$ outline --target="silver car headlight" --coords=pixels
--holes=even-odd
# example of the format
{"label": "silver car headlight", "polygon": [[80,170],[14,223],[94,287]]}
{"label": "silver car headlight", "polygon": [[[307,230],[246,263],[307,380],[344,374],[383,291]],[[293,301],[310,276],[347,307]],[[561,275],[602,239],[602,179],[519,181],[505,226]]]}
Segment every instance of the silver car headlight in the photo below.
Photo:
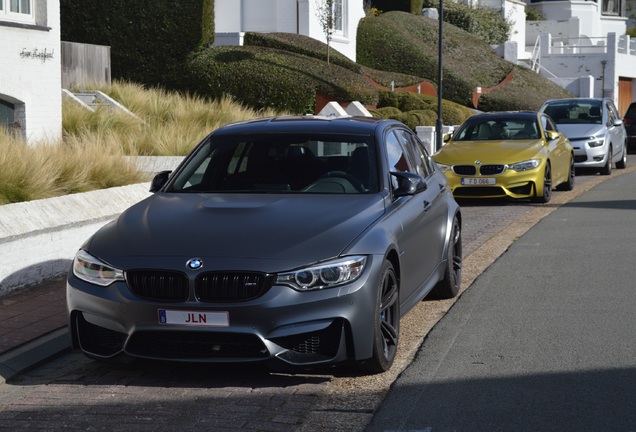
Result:
{"label": "silver car headlight", "polygon": [[73,262],[73,273],[77,278],[96,285],[103,286],[107,286],[116,281],[124,280],[124,275],[122,270],[113,267],[94,257],[85,251],[83,250],[79,250],[76,255]]}
{"label": "silver car headlight", "polygon": [[588,146],[592,148],[599,147],[603,145],[604,143],[604,138],[602,137],[591,137],[589,141],[587,141]]}
{"label": "silver car headlight", "polygon": [[508,169],[519,172],[526,171],[533,169],[534,169],[540,166],[541,160],[539,159],[530,159],[532,160],[528,160],[508,165]]}
{"label": "silver car headlight", "polygon": [[276,283],[288,286],[299,291],[309,291],[335,287],[356,281],[363,272],[366,264],[367,256],[352,256],[334,260],[288,272],[278,274]]}

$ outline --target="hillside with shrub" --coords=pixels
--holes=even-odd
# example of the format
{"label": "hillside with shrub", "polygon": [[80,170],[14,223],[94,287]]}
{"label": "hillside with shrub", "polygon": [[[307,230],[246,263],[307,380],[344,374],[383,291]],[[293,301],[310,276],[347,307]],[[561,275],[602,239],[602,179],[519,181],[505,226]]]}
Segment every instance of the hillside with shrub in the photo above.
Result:
{"label": "hillside with shrub", "polygon": [[[560,86],[522,67],[513,64],[499,57],[483,39],[448,23],[444,26],[443,51],[443,97],[463,105],[472,107],[472,97],[475,87],[489,88],[494,87],[502,81],[512,72],[512,80],[504,86],[480,100],[479,110],[537,110],[543,101],[550,98],[573,96]],[[438,70],[438,21],[422,16],[415,15],[404,12],[394,11],[361,20],[358,30],[357,59],[359,63],[371,68],[415,75],[436,82]]]}

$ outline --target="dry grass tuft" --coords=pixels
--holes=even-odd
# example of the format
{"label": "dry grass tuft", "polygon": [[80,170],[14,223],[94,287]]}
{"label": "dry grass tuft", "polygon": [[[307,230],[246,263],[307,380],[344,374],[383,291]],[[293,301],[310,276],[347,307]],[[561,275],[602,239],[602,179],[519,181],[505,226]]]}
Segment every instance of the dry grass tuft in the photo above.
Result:
{"label": "dry grass tuft", "polygon": [[185,156],[198,142],[215,129],[230,122],[281,114],[272,110],[259,112],[246,108],[229,98],[216,101],[209,101],[193,95],[183,95],[159,89],[146,89],[139,84],[116,82],[109,87],[103,85],[85,86],[85,90],[99,90],[107,94],[137,115],[139,119],[104,107],[91,112],[70,101],[63,100],[63,139],[59,142],[28,145],[0,128],[0,204],[33,200],[141,182],[147,180],[127,156]]}

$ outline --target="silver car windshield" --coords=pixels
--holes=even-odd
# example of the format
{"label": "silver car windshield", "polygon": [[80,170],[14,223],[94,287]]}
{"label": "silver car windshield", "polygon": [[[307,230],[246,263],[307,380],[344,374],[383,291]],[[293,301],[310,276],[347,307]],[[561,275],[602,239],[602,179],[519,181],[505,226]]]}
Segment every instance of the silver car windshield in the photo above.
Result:
{"label": "silver car windshield", "polygon": [[370,145],[370,137],[344,136],[324,136],[293,134],[274,135],[223,137],[209,137],[176,176],[166,191],[170,192],[225,193],[237,192],[248,193],[322,193],[353,194],[377,192],[378,188],[377,158],[374,146]]}
{"label": "silver car windshield", "polygon": [[594,100],[588,101],[583,100],[575,102],[561,102],[557,101],[545,105],[543,111],[553,119],[558,124],[602,124],[602,108],[601,101]]}

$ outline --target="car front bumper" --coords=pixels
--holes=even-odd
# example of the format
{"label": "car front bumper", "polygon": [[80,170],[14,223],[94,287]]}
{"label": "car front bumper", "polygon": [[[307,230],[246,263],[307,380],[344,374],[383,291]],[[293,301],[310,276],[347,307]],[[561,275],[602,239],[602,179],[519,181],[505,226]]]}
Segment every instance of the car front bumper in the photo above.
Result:
{"label": "car front bumper", "polygon": [[456,174],[450,170],[445,172],[447,177],[452,191],[455,198],[502,198],[507,197],[515,199],[525,199],[542,195],[544,177],[544,166],[543,164],[538,167],[529,171],[517,172],[508,169],[501,174],[490,176],[486,175],[472,176],[464,176]]}
{"label": "car front bumper", "polygon": [[[107,287],[99,287],[78,279],[71,272],[67,282],[67,306],[73,347],[95,358],[109,359],[123,354],[133,357],[162,360],[197,362],[273,362],[291,366],[312,366],[335,363],[347,360],[362,360],[371,357],[373,342],[373,324],[382,257],[369,256],[364,274],[353,283],[335,288],[305,292],[299,292],[285,286],[275,285],[260,297],[249,301],[228,303],[205,303],[195,300],[173,303],[146,300],[136,297],[122,280]],[[159,315],[159,310],[190,312],[195,322],[190,325],[162,324]],[[214,312],[228,315],[228,321],[220,326],[204,325],[195,317]]]}
{"label": "car front bumper", "polygon": [[602,168],[607,164],[608,152],[607,143],[597,147],[590,147],[586,140],[577,140],[573,141],[571,140],[574,150],[574,166],[577,168]]}

